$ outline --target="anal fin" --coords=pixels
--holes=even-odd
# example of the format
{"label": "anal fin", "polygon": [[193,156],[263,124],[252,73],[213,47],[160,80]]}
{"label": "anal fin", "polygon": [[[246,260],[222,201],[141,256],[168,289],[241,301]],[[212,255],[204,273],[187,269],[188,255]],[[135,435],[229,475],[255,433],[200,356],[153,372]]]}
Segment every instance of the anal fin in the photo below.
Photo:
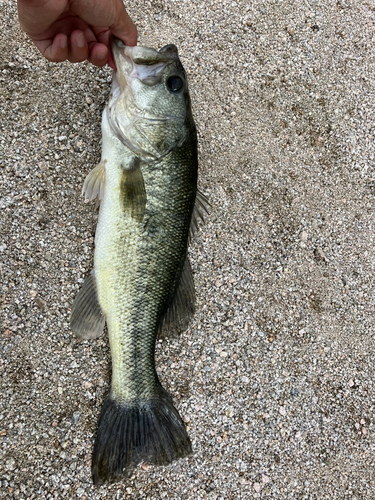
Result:
{"label": "anal fin", "polygon": [[98,301],[96,283],[94,272],[93,270],[87,277],[81,289],[78,293],[73,303],[70,324],[71,330],[79,337],[83,339],[92,339],[98,337],[103,331],[105,323],[105,318],[102,312]]}

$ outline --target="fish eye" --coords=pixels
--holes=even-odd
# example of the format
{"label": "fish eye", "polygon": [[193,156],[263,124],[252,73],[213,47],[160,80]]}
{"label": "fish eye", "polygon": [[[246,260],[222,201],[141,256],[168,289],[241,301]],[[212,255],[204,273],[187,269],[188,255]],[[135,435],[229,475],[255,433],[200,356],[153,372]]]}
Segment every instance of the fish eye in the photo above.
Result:
{"label": "fish eye", "polygon": [[174,92],[172,93],[180,91],[183,87],[183,81],[181,77],[177,76],[170,76],[167,80],[166,84],[169,91]]}

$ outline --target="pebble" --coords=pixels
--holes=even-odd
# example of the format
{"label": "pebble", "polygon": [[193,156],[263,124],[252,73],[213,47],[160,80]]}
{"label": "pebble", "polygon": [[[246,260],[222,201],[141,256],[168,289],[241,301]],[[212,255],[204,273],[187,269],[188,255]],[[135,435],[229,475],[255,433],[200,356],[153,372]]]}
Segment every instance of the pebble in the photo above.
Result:
{"label": "pebble", "polygon": [[259,493],[261,491],[261,487],[260,483],[256,482],[254,483],[253,484],[253,488],[255,491],[255,492]]}
{"label": "pebble", "polygon": [[75,411],[72,416],[72,422],[73,424],[77,424],[79,420],[81,415],[79,411]]}
{"label": "pebble", "polygon": [[280,415],[285,416],[287,413],[285,407],[281,406],[279,409],[279,411]]}
{"label": "pebble", "polygon": [[16,469],[16,462],[14,458],[8,458],[5,462],[6,469],[9,469],[7,470],[12,471]]}

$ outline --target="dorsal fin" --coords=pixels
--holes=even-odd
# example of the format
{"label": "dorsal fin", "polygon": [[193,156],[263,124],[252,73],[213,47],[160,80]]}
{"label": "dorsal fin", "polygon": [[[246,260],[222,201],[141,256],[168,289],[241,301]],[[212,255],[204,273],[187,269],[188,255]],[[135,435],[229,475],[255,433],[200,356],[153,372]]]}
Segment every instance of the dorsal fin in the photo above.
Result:
{"label": "dorsal fin", "polygon": [[205,216],[209,213],[209,209],[210,205],[206,196],[198,190],[197,191],[196,198],[191,221],[189,237],[189,243],[198,228],[199,223],[205,221]]}
{"label": "dorsal fin", "polygon": [[160,333],[166,336],[175,334],[179,334],[186,330],[191,319],[195,311],[195,291],[192,271],[188,257],[186,257],[179,284],[171,303],[162,320],[159,332]]}

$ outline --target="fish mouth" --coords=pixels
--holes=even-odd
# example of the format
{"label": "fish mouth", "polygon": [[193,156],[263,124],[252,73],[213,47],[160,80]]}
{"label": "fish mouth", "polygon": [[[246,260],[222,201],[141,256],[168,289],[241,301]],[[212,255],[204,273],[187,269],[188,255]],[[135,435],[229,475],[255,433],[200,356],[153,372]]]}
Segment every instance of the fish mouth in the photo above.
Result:
{"label": "fish mouth", "polygon": [[158,51],[152,48],[140,46],[131,47],[124,45],[122,41],[115,37],[112,38],[112,50],[117,69],[115,73],[117,82],[114,86],[120,85],[121,90],[125,88],[129,79],[136,78],[140,80],[146,85],[152,86],[160,82],[164,70],[166,66],[175,62],[179,62],[178,50],[176,46],[172,44],[168,44]]}
{"label": "fish mouth", "polygon": [[124,45],[120,39],[113,37],[112,40],[112,50],[116,64],[121,64],[121,60],[125,58],[137,65],[142,65],[149,66],[161,63],[170,63],[178,59],[178,51],[176,46],[172,44],[168,44],[158,51],[152,48],[140,46],[136,46],[132,47]]}

